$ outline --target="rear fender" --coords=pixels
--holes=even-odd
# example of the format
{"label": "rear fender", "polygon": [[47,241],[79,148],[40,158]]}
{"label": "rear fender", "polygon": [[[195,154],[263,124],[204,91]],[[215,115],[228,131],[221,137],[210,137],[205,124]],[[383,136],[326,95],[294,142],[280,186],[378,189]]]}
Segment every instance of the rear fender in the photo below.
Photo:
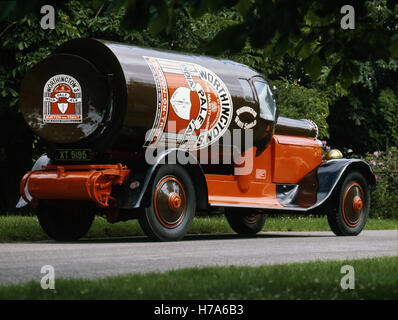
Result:
{"label": "rear fender", "polygon": [[128,179],[128,183],[124,185],[123,189],[118,198],[117,207],[125,209],[144,207],[148,206],[150,199],[145,197],[146,192],[151,184],[152,180],[160,166],[170,164],[179,164],[186,168],[191,177],[194,182],[195,192],[196,190],[197,206],[198,210],[208,210],[208,196],[207,185],[202,167],[201,166],[195,156],[188,152],[177,149],[167,149],[162,152],[152,159],[151,164],[150,164],[142,170],[138,172],[132,168],[131,173]]}

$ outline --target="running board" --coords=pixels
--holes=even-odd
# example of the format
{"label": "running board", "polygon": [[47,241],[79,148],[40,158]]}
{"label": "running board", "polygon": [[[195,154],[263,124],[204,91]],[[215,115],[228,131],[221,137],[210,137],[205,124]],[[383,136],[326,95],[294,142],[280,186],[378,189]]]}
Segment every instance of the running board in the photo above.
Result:
{"label": "running board", "polygon": [[228,203],[210,203],[210,206],[215,207],[233,207],[246,208],[275,210],[288,211],[301,211],[305,212],[309,210],[311,208],[304,208],[297,206],[290,206],[286,207],[280,206],[269,206],[259,205],[245,204],[243,203],[239,205],[236,205]]}
{"label": "running board", "polygon": [[309,210],[316,201],[316,190],[309,190],[306,184],[301,183],[297,184],[280,184],[265,182],[251,181],[248,188],[242,189],[242,182],[234,176],[228,176],[206,175],[207,180],[209,205],[215,207],[234,207],[249,208],[277,210],[300,211],[305,212]]}

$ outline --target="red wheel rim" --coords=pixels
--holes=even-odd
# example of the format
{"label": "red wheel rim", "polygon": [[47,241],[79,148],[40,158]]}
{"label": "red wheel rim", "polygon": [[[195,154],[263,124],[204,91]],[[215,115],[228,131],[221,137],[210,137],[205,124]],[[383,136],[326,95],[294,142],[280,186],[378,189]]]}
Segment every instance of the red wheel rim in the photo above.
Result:
{"label": "red wheel rim", "polygon": [[169,228],[174,228],[181,224],[185,215],[186,211],[186,197],[184,189],[181,183],[174,177],[169,176],[162,179],[157,185],[155,190],[154,199],[154,209],[158,220],[164,227]]}
{"label": "red wheel rim", "polygon": [[346,189],[343,196],[342,203],[342,211],[343,217],[347,225],[354,227],[358,225],[361,220],[362,216],[364,199],[364,193],[362,187],[356,182],[352,182],[354,183],[349,184]]}

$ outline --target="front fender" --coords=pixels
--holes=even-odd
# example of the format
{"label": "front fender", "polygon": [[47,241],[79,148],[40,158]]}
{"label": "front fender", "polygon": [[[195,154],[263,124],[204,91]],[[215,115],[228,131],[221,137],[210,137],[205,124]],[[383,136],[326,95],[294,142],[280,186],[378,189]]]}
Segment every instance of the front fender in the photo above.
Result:
{"label": "front fender", "polygon": [[324,208],[324,205],[328,205],[328,201],[339,187],[341,182],[349,172],[358,171],[364,175],[369,185],[374,185],[376,182],[375,176],[370,166],[365,161],[358,159],[332,159],[324,162],[316,169],[307,174],[298,184],[290,185],[279,184],[276,186],[277,198],[280,204],[282,204],[284,210],[307,212],[319,210],[320,207]]}
{"label": "front fender", "polygon": [[338,186],[340,181],[350,172],[356,170],[362,173],[367,180],[368,184],[372,185],[376,185],[376,179],[372,169],[371,168],[368,163],[360,159],[334,159],[326,161],[319,166],[317,171],[318,185],[317,196],[317,200],[315,204],[307,209],[309,210],[314,209],[320,206],[326,202],[331,196]]}

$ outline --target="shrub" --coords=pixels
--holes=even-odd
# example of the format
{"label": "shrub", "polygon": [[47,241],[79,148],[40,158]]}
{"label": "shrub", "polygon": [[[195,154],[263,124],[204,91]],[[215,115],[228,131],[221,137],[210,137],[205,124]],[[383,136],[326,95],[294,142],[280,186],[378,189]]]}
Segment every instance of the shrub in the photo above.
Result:
{"label": "shrub", "polygon": [[[385,151],[376,151],[372,153],[367,153],[363,156],[355,154],[351,156],[354,158],[360,158],[366,161],[371,167],[376,177],[376,185],[370,187],[371,199],[371,211],[370,216],[373,218],[391,218],[398,219],[398,156],[397,158],[398,151],[398,147],[391,147]],[[327,153],[331,148],[328,144],[328,141],[322,140],[323,150],[323,157],[324,159]],[[347,154],[347,149],[343,150],[343,154]]]}
{"label": "shrub", "polygon": [[329,137],[328,125],[326,119],[329,114],[329,99],[326,94],[314,88],[307,88],[301,85],[296,82],[292,82],[285,79],[283,80],[270,81],[270,83],[274,93],[279,114],[281,116],[289,117],[297,119],[308,119],[313,121],[317,124],[319,131],[319,138],[323,139]]}
{"label": "shrub", "polygon": [[397,156],[398,152],[398,147],[392,147],[384,151],[374,151],[376,152],[366,154],[365,159],[371,166],[376,176],[376,186],[371,189],[371,217],[384,218],[398,218],[398,160]]}

